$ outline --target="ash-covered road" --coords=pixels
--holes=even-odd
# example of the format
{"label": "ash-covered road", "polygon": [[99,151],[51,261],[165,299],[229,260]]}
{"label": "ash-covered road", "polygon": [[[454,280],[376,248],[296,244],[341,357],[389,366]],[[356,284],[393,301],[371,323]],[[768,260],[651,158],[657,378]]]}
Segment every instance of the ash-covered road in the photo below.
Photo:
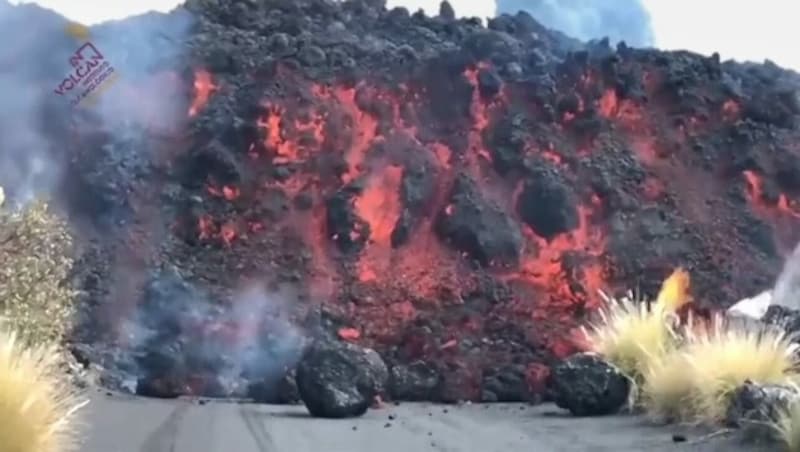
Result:
{"label": "ash-covered road", "polygon": [[[567,418],[552,406],[486,405],[447,406],[424,404],[404,404],[371,411],[362,419],[326,420],[310,418],[303,407],[275,406],[212,402],[202,405],[194,401],[170,401],[137,399],[120,396],[108,397],[100,395],[94,397],[88,413],[89,439],[81,450],[87,452],[372,452],[436,451],[441,452],[572,451],[649,451],[747,451],[770,450],[743,446],[737,439],[720,437],[701,441],[701,433],[649,426],[637,417]],[[674,443],[672,437],[674,433],[687,433],[688,442]]]}

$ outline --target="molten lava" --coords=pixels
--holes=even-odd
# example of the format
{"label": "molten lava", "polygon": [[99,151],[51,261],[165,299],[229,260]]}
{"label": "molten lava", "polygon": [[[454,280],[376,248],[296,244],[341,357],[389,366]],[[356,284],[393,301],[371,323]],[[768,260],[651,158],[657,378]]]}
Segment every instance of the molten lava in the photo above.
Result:
{"label": "molten lava", "polygon": [[190,117],[195,117],[198,113],[208,102],[212,93],[217,90],[217,86],[214,83],[211,73],[205,70],[200,70],[195,72],[194,89],[194,97],[189,108],[188,113]]}

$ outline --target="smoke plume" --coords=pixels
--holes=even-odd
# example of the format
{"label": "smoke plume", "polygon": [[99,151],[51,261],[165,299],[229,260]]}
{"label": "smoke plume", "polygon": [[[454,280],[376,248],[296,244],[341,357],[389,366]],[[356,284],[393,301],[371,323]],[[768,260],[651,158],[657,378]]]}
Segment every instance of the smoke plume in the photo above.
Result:
{"label": "smoke plume", "polygon": [[[191,26],[191,17],[178,11],[168,15],[147,15],[131,19],[122,24],[109,23],[92,28],[87,36],[68,32],[69,22],[57,13],[34,4],[11,5],[6,1],[0,0],[0,36],[6,44],[0,52],[0,91],[4,106],[0,119],[0,185],[5,187],[10,199],[22,204],[36,196],[49,194],[57,186],[67,158],[63,144],[53,136],[63,137],[64,127],[74,127],[75,117],[87,114],[115,133],[120,128],[112,126],[118,118],[131,119],[131,111],[137,106],[122,94],[124,83],[136,81],[138,77],[164,62],[179,57],[182,50],[179,44]],[[65,85],[81,63],[71,60],[85,43],[92,43],[117,79],[114,83],[99,83],[89,102],[71,103],[78,93],[87,90],[90,75],[74,78]],[[179,118],[172,113],[181,100],[176,96],[168,96],[166,83],[153,83],[144,95],[160,101],[148,106],[151,114],[157,112],[161,118]]]}
{"label": "smoke plume", "polygon": [[607,37],[614,43],[624,41],[631,46],[642,47],[650,47],[655,43],[649,14],[640,0],[497,0],[497,15],[505,13],[514,14],[521,10],[526,11],[545,26],[562,32],[568,35],[585,41]]}
{"label": "smoke plume", "polygon": [[800,309],[800,301],[797,294],[800,293],[800,244],[798,244],[792,253],[787,259],[781,273],[778,277],[773,289],[772,300],[772,304],[779,305],[795,309]]}

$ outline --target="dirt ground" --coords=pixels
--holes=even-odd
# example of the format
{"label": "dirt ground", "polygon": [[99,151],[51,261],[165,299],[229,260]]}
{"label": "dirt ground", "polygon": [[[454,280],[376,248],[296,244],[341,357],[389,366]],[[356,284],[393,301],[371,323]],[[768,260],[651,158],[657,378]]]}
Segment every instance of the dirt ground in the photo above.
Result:
{"label": "dirt ground", "polygon": [[[425,451],[446,452],[486,452],[520,450],[557,452],[562,451],[698,451],[707,452],[772,450],[744,444],[735,435],[707,437],[708,433],[679,427],[657,427],[649,425],[640,418],[629,416],[578,419],[569,417],[552,405],[530,406],[514,404],[450,406],[408,403],[371,411],[362,419],[326,420],[310,418],[302,406],[279,406],[181,400],[149,400],[97,393],[87,410],[89,437],[81,452],[207,452],[226,451],[249,452],[371,452],[377,450],[385,452]],[[674,434],[684,435],[686,442],[673,442]]]}

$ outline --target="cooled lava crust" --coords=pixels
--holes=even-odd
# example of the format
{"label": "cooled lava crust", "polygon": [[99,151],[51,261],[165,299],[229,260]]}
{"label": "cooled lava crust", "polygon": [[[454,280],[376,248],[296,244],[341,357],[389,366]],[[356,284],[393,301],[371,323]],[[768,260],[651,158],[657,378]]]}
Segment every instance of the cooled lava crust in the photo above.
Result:
{"label": "cooled lava crust", "polygon": [[[377,349],[390,366],[426,363],[441,376],[440,400],[508,400],[542,391],[547,366],[578,349],[573,332],[601,302],[596,292],[635,289],[650,295],[677,265],[690,270],[694,297],[701,306],[721,308],[769,286],[800,233],[800,144],[798,75],[771,64],[740,64],[690,53],[631,48],[602,41],[585,44],[548,30],[525,13],[488,20],[488,28],[475,19],[456,19],[446,6],[437,18],[385,7],[382,1],[273,0],[225,2],[195,0],[186,4],[197,20],[185,45],[189,57],[169,59],[129,84],[168,78],[186,104],[184,124],[167,134],[153,132],[152,124],[131,123],[127,141],[76,128],[69,148],[72,164],[63,192],[86,243],[79,273],[86,290],[85,315],[74,338],[111,372],[156,375],[176,393],[230,395],[265,371],[231,372],[242,367],[243,348],[256,346],[259,363],[290,370],[294,359],[283,335],[339,337]],[[257,281],[270,286],[269,311],[238,307],[240,289]],[[130,326],[150,328],[149,340],[134,340]],[[147,90],[139,87],[130,102],[145,102]],[[200,347],[206,359],[191,358],[191,349]]]}

